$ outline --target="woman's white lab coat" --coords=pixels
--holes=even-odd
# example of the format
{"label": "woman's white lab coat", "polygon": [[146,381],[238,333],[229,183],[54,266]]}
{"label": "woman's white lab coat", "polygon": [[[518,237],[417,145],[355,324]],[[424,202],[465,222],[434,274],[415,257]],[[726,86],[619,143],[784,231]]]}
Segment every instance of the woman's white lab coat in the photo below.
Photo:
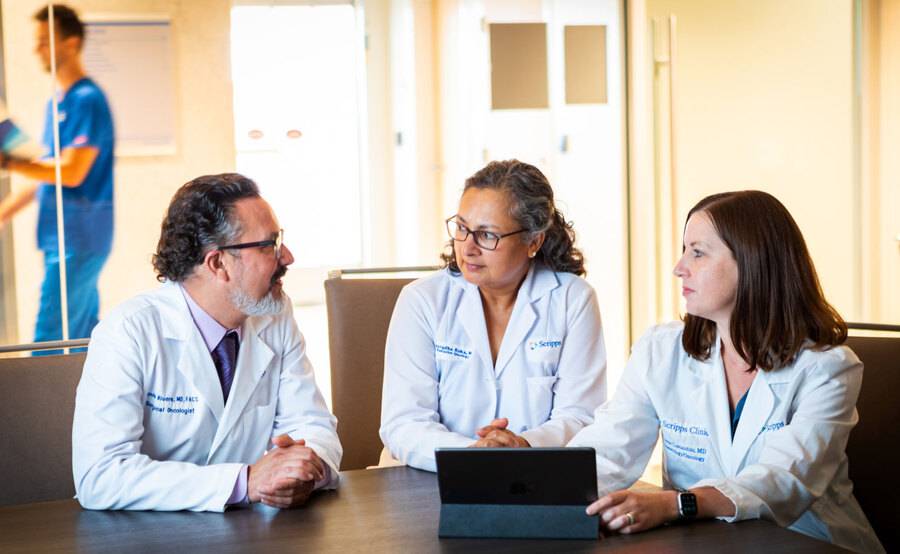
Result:
{"label": "woman's white lab coat", "polygon": [[587,282],[573,274],[557,273],[536,262],[529,271],[520,288],[495,364],[492,358],[479,288],[446,269],[407,285],[400,294],[390,324],[386,348],[380,436],[393,456],[407,465],[435,471],[434,448],[439,447],[464,447],[478,440],[475,431],[497,417],[509,417],[509,429],[525,438],[533,446],[562,446],[592,420],[592,411],[606,399],[605,374],[606,358],[596,294]]}
{"label": "woman's white lab coat", "polygon": [[859,419],[855,408],[864,368],[850,348],[838,347],[825,351],[803,350],[791,366],[769,372],[759,371],[750,387],[733,440],[726,382],[717,341],[707,362],[690,358],[681,345],[683,324],[675,323],[652,328],[636,344],[614,397],[595,412],[595,423],[579,432],[569,446],[591,446],[597,450],[598,481],[601,495],[630,486],[642,474],[661,429],[662,434],[664,487],[682,489],[712,485],[734,503],[736,514],[725,521],[764,518],[796,531],[857,551],[879,552],[883,550],[853,494],[845,449],[850,431]]}

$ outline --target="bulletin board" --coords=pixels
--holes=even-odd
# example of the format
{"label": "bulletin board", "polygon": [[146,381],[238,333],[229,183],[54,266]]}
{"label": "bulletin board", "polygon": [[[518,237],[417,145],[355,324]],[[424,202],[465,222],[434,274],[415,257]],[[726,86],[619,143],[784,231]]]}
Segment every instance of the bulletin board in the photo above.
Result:
{"label": "bulletin board", "polygon": [[100,86],[106,94],[112,110],[116,134],[116,156],[131,156],[171,155],[177,152],[176,129],[173,34],[170,19],[166,16],[107,16],[89,17],[85,18],[86,34],[83,56],[86,71]]}

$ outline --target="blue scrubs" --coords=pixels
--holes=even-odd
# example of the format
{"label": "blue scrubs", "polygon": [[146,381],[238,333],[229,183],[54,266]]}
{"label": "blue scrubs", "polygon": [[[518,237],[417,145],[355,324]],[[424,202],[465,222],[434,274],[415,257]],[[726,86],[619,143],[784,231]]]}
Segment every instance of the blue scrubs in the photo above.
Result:
{"label": "blue scrubs", "polygon": [[[69,338],[87,338],[96,324],[99,310],[99,293],[97,287],[100,272],[111,250],[113,230],[113,169],[115,136],[111,112],[104,93],[90,78],[83,78],[71,86],[59,102],[60,150],[70,147],[92,147],[98,149],[98,155],[82,184],[77,187],[63,187],[62,193],[66,250]],[[45,274],[41,289],[40,304],[35,330],[35,341],[58,340],[62,338],[59,273],[60,257],[57,234],[55,185],[43,182],[37,191],[38,211],[37,242],[44,254]],[[49,153],[53,151],[52,103],[48,102],[43,142]]]}

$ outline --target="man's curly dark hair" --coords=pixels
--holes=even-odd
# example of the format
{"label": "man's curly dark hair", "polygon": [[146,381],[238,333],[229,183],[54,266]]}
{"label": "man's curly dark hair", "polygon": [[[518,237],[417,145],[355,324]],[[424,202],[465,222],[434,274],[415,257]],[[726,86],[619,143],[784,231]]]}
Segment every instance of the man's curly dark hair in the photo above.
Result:
{"label": "man's curly dark hair", "polygon": [[260,197],[259,189],[251,179],[235,173],[200,176],[182,186],[173,197],[161,226],[160,240],[152,260],[159,281],[182,282],[193,273],[195,267],[202,262],[206,253],[217,246],[232,243],[242,233],[239,224],[233,217],[234,204],[241,199]]}

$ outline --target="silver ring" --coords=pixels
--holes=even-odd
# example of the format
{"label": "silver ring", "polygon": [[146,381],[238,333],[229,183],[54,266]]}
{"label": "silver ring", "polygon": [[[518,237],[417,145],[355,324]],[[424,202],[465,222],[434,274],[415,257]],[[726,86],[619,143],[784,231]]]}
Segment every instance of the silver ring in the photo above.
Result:
{"label": "silver ring", "polygon": [[634,517],[631,511],[625,514],[625,515],[628,521],[628,526],[630,526],[634,525],[635,521]]}

